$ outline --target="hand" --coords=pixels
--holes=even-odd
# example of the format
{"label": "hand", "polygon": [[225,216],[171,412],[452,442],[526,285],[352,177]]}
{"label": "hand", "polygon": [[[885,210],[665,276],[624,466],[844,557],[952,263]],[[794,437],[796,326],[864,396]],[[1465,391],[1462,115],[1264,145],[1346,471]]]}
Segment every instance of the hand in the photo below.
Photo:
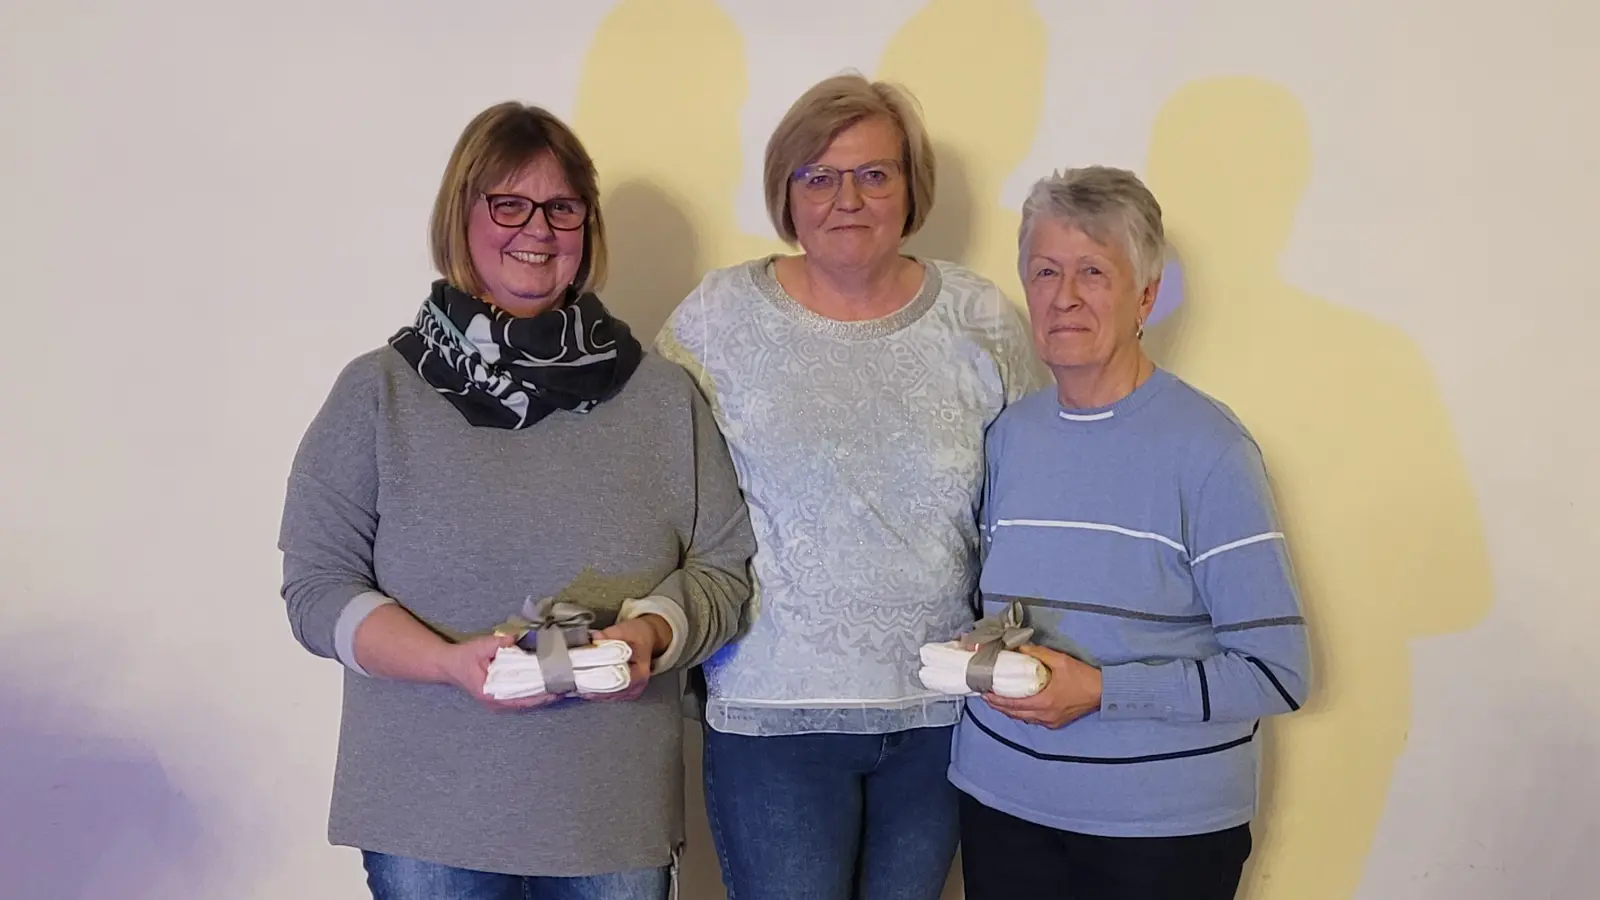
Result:
{"label": "hand", "polygon": [[583,699],[599,701],[629,701],[638,699],[643,693],[650,678],[653,659],[670,645],[672,636],[671,627],[662,616],[648,614],[626,620],[593,634],[596,641],[607,639],[623,641],[628,644],[632,651],[629,663],[630,682],[628,688],[620,692],[601,694],[582,694]]}
{"label": "hand", "polygon": [[1031,644],[1017,650],[1038,660],[1048,668],[1050,677],[1044,689],[1032,697],[1015,699],[1001,697],[991,692],[983,695],[983,699],[997,710],[1015,719],[1052,728],[1059,728],[1100,708],[1102,680],[1098,669],[1059,651]]}
{"label": "hand", "polygon": [[441,682],[455,685],[488,709],[497,712],[523,710],[546,705],[561,699],[558,695],[543,693],[513,700],[501,701],[483,692],[488,668],[500,648],[514,645],[514,639],[504,635],[487,635],[456,644],[444,644],[437,661]]}

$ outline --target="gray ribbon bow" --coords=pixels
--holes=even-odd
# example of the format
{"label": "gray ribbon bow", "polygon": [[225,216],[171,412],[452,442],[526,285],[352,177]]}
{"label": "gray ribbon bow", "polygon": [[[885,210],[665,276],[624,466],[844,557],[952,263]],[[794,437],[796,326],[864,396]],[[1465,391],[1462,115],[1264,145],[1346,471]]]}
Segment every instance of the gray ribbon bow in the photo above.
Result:
{"label": "gray ribbon bow", "polygon": [[577,690],[568,648],[584,646],[591,642],[590,626],[596,617],[592,611],[574,604],[547,597],[536,602],[531,596],[524,601],[521,617],[514,617],[497,631],[514,635],[518,645],[535,653],[538,659],[546,693],[567,695]]}
{"label": "gray ribbon bow", "polygon": [[1019,601],[1012,601],[1000,612],[979,620],[971,631],[963,639],[963,644],[977,650],[966,666],[965,681],[969,688],[980,693],[992,691],[996,663],[1001,650],[1013,650],[1027,643],[1033,636],[1034,628],[1024,626],[1025,608]]}

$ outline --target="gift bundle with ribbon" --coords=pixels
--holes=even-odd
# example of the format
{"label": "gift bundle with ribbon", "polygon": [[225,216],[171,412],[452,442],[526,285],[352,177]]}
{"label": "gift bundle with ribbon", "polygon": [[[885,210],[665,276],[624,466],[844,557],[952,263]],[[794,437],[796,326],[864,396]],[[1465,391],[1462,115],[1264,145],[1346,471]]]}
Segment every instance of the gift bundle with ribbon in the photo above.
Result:
{"label": "gift bundle with ribbon", "polygon": [[514,616],[495,628],[493,633],[514,637],[517,645],[500,649],[488,669],[484,693],[499,700],[509,700],[545,693],[565,695],[577,692],[595,694],[614,693],[627,689],[630,679],[628,664],[632,650],[624,641],[592,639],[593,612],[575,604],[548,597],[536,602],[531,596],[524,603],[521,616]]}
{"label": "gift bundle with ribbon", "polygon": [[1024,626],[1025,610],[1020,602],[1013,601],[998,613],[980,620],[970,632],[957,641],[923,645],[919,652],[922,665],[919,676],[923,684],[932,690],[951,695],[968,695],[992,692],[1002,697],[1021,698],[1036,695],[1048,683],[1049,673],[1044,665],[1032,657],[1014,650],[1030,641],[1034,629]]}

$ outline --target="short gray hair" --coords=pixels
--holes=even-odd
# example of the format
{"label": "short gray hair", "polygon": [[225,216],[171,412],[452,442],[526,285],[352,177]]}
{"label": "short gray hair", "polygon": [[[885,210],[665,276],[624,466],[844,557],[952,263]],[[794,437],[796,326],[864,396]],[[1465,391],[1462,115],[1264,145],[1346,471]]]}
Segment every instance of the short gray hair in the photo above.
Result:
{"label": "short gray hair", "polygon": [[1041,216],[1075,227],[1100,243],[1118,240],[1129,259],[1141,290],[1161,276],[1166,248],[1160,205],[1144,183],[1131,171],[1103,166],[1091,166],[1058,172],[1035,182],[1023,207],[1019,238],[1019,271],[1025,269],[1027,252],[1035,224]]}

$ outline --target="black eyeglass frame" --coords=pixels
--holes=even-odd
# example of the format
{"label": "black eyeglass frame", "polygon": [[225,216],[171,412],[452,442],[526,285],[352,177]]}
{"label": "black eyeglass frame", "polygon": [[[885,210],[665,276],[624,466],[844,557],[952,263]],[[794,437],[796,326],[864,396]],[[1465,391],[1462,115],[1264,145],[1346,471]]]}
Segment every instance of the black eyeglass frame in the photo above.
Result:
{"label": "black eyeglass frame", "polygon": [[[549,198],[544,201],[535,201],[523,195],[510,193],[480,193],[481,197],[485,200],[491,220],[501,227],[512,228],[523,228],[530,222],[535,214],[543,211],[546,222],[552,230],[571,232],[582,229],[588,222],[590,215],[590,205],[580,198],[561,196]],[[502,221],[496,214],[494,202],[498,199],[516,199],[529,204],[526,216],[515,222]],[[550,204],[563,203],[575,204],[581,207],[583,211],[580,221],[575,225],[567,226],[557,225],[547,208]]]}

